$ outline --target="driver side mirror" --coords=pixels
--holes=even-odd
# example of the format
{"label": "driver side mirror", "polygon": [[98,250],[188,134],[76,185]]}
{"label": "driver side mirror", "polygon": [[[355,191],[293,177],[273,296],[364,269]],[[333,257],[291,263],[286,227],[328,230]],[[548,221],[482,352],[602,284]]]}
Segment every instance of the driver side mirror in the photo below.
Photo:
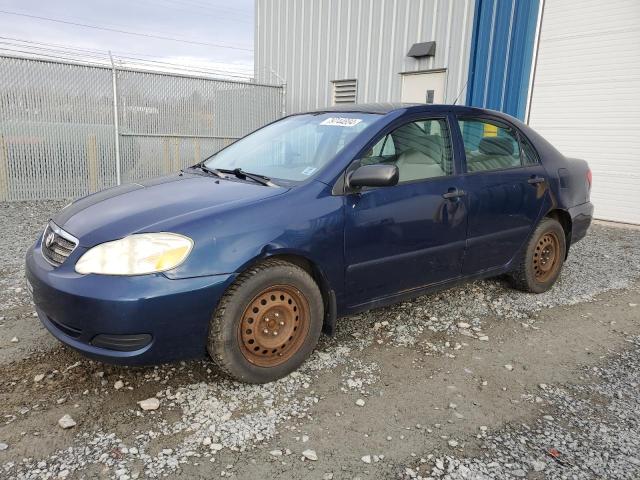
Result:
{"label": "driver side mirror", "polygon": [[387,164],[373,164],[371,165],[364,165],[359,167],[350,174],[347,179],[348,186],[352,188],[365,187],[385,187],[397,185],[399,178],[399,173],[397,165]]}

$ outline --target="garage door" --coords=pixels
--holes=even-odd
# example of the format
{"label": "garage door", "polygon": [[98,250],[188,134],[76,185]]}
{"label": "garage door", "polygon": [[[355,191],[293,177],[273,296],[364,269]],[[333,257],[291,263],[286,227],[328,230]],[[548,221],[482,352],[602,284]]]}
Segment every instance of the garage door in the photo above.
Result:
{"label": "garage door", "polygon": [[545,0],[534,83],[530,109],[529,124],[551,142],[566,156],[583,158],[589,162],[593,173],[592,201],[596,205],[596,218],[640,224],[640,3],[636,0],[617,0],[606,2],[599,0]]}

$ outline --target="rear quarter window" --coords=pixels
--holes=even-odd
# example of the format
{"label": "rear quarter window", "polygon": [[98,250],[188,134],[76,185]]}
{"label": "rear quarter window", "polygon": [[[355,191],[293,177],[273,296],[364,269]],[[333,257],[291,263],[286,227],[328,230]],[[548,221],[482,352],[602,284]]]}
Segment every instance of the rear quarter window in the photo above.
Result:
{"label": "rear quarter window", "polygon": [[531,143],[521,134],[519,134],[520,139],[522,155],[522,164],[525,166],[532,165],[536,165],[540,163],[539,157],[535,149]]}

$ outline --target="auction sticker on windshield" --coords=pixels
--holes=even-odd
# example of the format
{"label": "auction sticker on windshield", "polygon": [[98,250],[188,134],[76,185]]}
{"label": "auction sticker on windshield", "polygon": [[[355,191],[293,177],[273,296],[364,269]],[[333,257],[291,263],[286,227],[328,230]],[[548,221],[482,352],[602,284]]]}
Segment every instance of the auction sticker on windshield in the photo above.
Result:
{"label": "auction sticker on windshield", "polygon": [[363,120],[356,118],[332,117],[330,117],[321,122],[320,125],[331,126],[352,127],[360,123]]}

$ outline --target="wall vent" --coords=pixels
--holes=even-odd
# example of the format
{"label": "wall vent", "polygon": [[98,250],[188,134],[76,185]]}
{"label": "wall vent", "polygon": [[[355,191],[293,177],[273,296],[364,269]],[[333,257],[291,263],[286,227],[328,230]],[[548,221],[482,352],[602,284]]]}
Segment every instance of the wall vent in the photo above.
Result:
{"label": "wall vent", "polygon": [[357,79],[349,79],[345,80],[333,80],[333,105],[346,104],[351,104],[356,103],[357,95]]}

